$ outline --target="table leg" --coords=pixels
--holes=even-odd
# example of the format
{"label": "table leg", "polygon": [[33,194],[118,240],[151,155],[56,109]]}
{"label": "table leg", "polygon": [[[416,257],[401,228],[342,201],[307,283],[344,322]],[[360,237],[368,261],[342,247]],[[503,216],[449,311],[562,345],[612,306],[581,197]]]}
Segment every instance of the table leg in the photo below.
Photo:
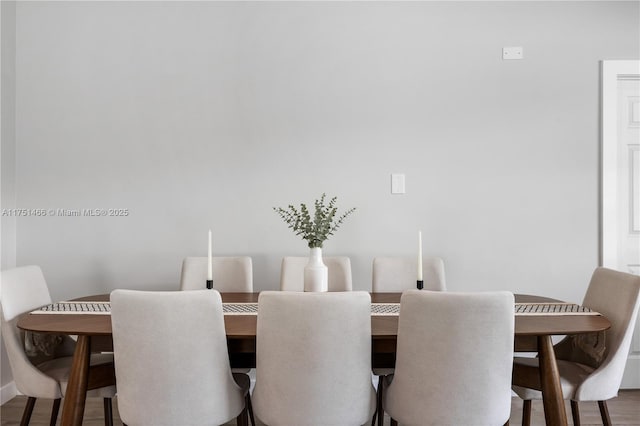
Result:
{"label": "table leg", "polygon": [[91,340],[90,336],[84,335],[80,335],[77,340],[64,401],[61,424],[64,426],[81,426],[84,412],[89,373]]}
{"label": "table leg", "polygon": [[547,425],[562,426],[567,426],[567,419],[559,373],[552,343],[551,336],[538,336],[539,366],[540,380],[542,389],[545,417]]}

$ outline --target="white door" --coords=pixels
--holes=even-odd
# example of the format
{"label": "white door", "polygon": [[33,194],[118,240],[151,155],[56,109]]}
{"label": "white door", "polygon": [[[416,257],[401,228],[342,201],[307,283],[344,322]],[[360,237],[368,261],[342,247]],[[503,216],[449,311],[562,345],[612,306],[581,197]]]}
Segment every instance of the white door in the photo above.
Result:
{"label": "white door", "polygon": [[[602,266],[626,272],[640,275],[640,61],[604,61],[602,69],[602,121],[603,129],[602,152]],[[623,388],[640,388],[640,317],[636,325],[634,337],[622,385]]]}

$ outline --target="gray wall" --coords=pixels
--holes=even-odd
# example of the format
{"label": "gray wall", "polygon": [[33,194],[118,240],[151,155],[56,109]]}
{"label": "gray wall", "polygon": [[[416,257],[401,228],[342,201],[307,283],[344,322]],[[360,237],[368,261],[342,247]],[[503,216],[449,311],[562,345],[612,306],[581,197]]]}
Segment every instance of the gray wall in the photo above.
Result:
{"label": "gray wall", "polygon": [[[415,254],[417,229],[422,229],[425,253],[445,258],[449,288],[456,291],[504,289],[579,301],[598,262],[599,191],[599,60],[639,58],[639,2],[445,2],[370,3],[58,2],[20,2],[16,8],[16,145],[15,186],[18,207],[48,209],[127,208],[128,217],[30,217],[17,219],[17,264],[41,264],[55,300],[120,288],[176,289],[183,256],[205,255],[207,229],[213,229],[215,255],[252,255],[257,290],[277,288],[281,256],[308,252],[271,208],[313,199],[323,192],[338,196],[340,206],[359,209],[325,245],[325,255],[350,255],[356,289],[369,290],[373,256]],[[390,195],[390,175],[394,171],[407,175],[407,195]],[[502,46],[524,46],[524,61],[501,61]]]}

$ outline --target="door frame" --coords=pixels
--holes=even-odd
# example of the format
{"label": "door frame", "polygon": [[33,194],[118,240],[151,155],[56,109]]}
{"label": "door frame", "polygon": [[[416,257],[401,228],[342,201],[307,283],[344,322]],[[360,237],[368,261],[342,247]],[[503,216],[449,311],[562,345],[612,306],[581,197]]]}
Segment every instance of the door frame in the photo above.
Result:
{"label": "door frame", "polygon": [[[600,265],[616,270],[620,269],[618,248],[619,228],[622,224],[618,223],[618,169],[618,81],[626,76],[640,76],[640,60],[634,60],[601,61],[601,210],[600,233]],[[640,387],[640,325],[636,323],[636,328],[631,344],[621,385],[622,389]],[[622,272],[631,272],[627,270]]]}
{"label": "door frame", "polygon": [[617,122],[618,116],[617,89],[620,76],[631,75],[640,75],[640,60],[608,60],[601,62],[601,210],[600,233],[600,245],[599,262],[601,266],[619,270],[618,261],[618,231],[619,225],[617,211],[618,194],[617,187],[617,163],[618,159],[617,148]]}

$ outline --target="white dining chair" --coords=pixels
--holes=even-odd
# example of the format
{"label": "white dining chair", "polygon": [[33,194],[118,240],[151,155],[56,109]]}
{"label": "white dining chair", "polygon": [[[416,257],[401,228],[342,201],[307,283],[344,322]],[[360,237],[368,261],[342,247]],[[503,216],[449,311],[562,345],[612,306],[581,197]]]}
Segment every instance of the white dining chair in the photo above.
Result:
{"label": "white dining chair", "polygon": [[[415,289],[417,280],[417,258],[413,257],[375,257],[373,261],[372,272],[372,289],[374,293],[383,292],[402,292],[409,289]],[[423,279],[424,285],[423,289],[437,291],[445,291],[446,287],[444,261],[441,257],[428,256],[423,258]]]}
{"label": "white dining chair", "polygon": [[257,360],[255,389],[252,396],[256,418],[268,425],[362,425],[369,421],[375,409],[375,393],[371,380],[371,296],[365,292],[344,292],[312,293],[267,291],[260,294],[258,306],[256,356]]}
{"label": "white dining chair", "polygon": [[[213,288],[221,292],[253,292],[253,282],[252,261],[251,257],[243,256],[236,257],[212,257],[212,268]],[[181,273],[180,286],[180,290],[187,290],[206,289],[206,285],[208,261],[208,257],[188,257],[183,260]]]}
{"label": "white dining chair", "polygon": [[[19,316],[53,302],[40,266],[31,265],[5,270],[1,274],[1,287],[0,296],[2,336],[9,360],[14,381],[19,392],[28,397],[21,423],[28,426],[37,398],[54,399],[51,415],[51,424],[55,424],[58,415],[61,399],[65,393],[73,357],[75,342],[68,336],[60,336],[42,344],[40,348],[43,353],[26,353],[25,348],[25,339],[36,338],[45,339],[41,336],[26,335],[15,326]],[[103,398],[105,426],[112,425],[112,399],[116,392],[116,386],[106,386],[100,388],[89,390],[86,396]],[[113,356],[109,354],[92,354],[90,361],[91,366],[113,363]]]}
{"label": "white dining chair", "polygon": [[[390,292],[400,292],[416,288],[417,278],[417,257],[375,257],[372,266],[372,289],[373,293]],[[444,262],[442,258],[433,256],[425,256],[423,260],[423,274],[424,290],[445,291],[446,287]],[[378,376],[377,397],[378,398],[376,417],[378,426],[383,426],[384,414],[382,407],[382,400],[384,396],[385,377],[394,373],[394,368],[373,368],[373,374]]]}
{"label": "white dining chair", "polygon": [[[252,261],[251,257],[245,256],[212,257],[212,274],[213,288],[221,292],[230,292],[249,293],[253,292],[253,280]],[[189,290],[199,290],[206,289],[206,285],[208,262],[208,257],[188,257],[183,260],[181,272],[180,286],[180,290],[184,291]],[[232,372],[237,373],[250,374],[251,368],[233,368]]]}
{"label": "white dining chair", "polygon": [[[327,266],[328,272],[328,292],[335,292],[352,291],[352,280],[351,263],[349,257],[339,256],[337,257],[323,257],[323,263]],[[283,257],[281,268],[280,291],[296,291],[300,292],[304,291],[304,269],[310,259],[307,257],[290,257]]]}
{"label": "white dining chair", "polygon": [[247,425],[246,403],[250,384],[248,376],[232,374],[228,354],[221,296],[217,290],[198,290],[183,292],[115,290],[111,294],[111,308],[116,380],[118,384],[118,408],[122,421],[129,426],[144,425],[216,425],[225,423],[234,418],[238,418],[238,424]]}
{"label": "white dining chair", "polygon": [[[634,275],[600,267],[595,270],[583,300],[582,305],[602,314],[611,322],[611,328],[602,333],[591,335],[579,335],[567,337],[554,346],[564,399],[570,399],[574,424],[580,424],[578,401],[598,401],[603,425],[611,425],[608,409],[606,401],[617,396],[622,380],[640,305],[640,276]],[[514,385],[513,389],[523,401],[523,425],[529,425],[531,414],[531,401],[542,399],[541,391]],[[518,357],[513,360],[515,364],[538,368],[538,359]]]}
{"label": "white dining chair", "polygon": [[511,403],[511,385],[514,333],[514,296],[508,292],[460,293],[437,292],[421,290],[408,290],[402,295],[398,330],[395,372],[386,390],[383,402],[384,408],[392,418],[392,424],[452,426],[467,425],[502,425],[509,420]]}

